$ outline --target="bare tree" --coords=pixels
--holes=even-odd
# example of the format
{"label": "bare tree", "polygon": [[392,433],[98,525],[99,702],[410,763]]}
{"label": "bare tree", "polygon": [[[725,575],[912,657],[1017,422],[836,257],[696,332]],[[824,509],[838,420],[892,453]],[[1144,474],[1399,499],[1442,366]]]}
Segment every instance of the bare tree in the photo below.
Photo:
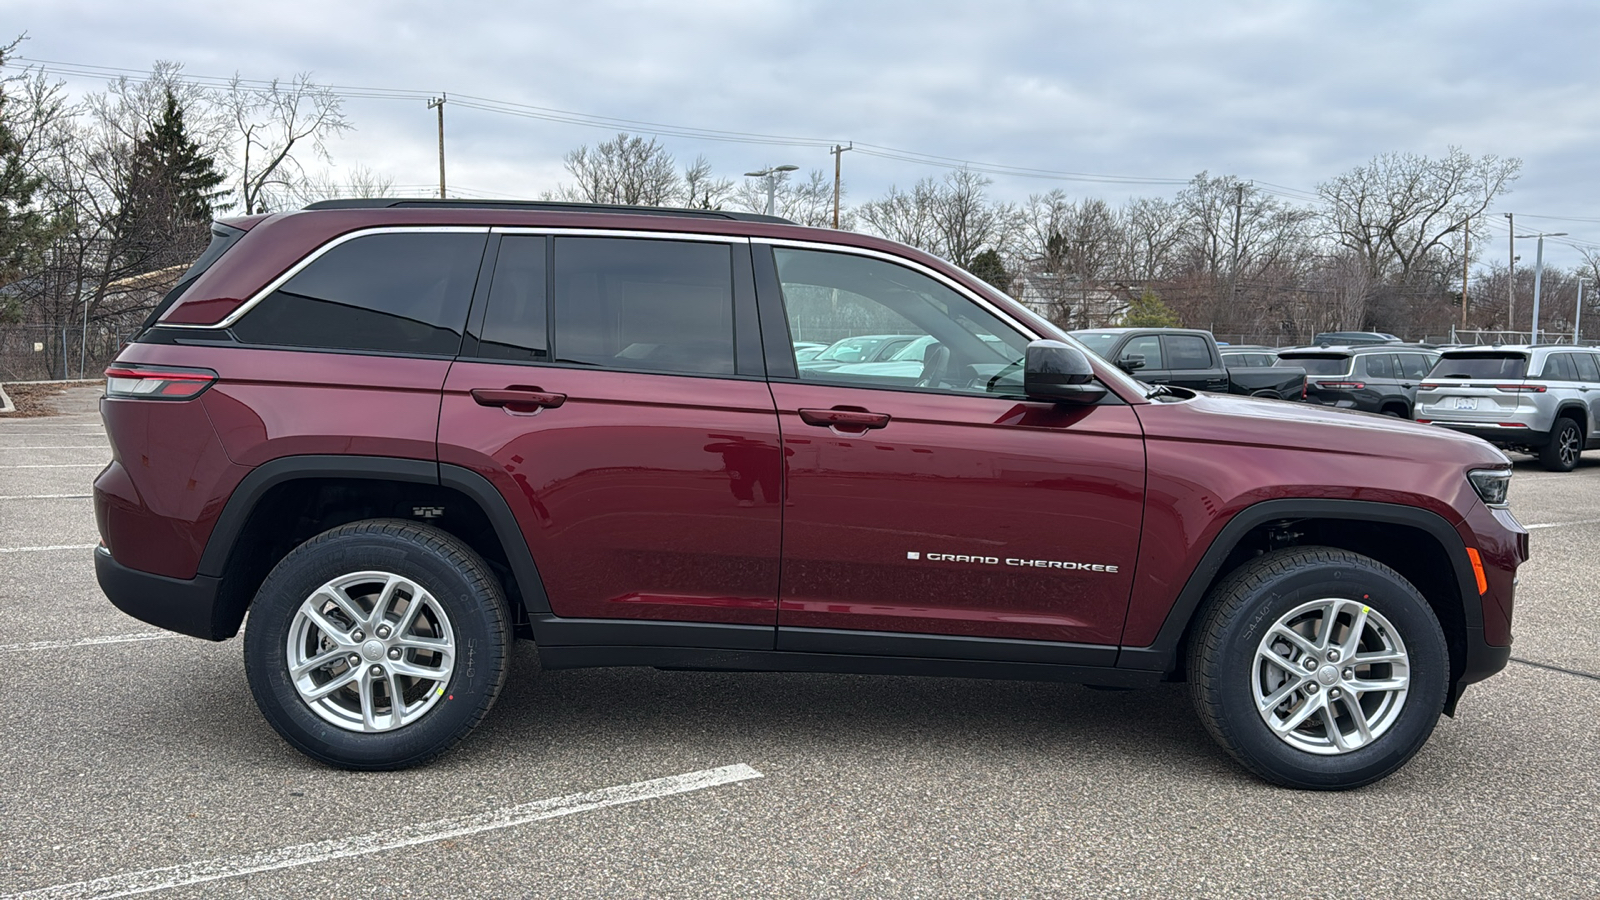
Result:
{"label": "bare tree", "polygon": [[592,150],[586,145],[567,153],[564,166],[575,179],[575,184],[558,188],[556,194],[559,198],[579,202],[656,206],[670,205],[681,196],[682,189],[673,158],[656,140],[620,133],[614,139],[601,143]]}
{"label": "bare tree", "polygon": [[1009,254],[1022,228],[1022,215],[1011,205],[990,203],[986,192],[991,180],[985,176],[960,168],[937,181],[928,177],[918,182],[909,194],[892,186],[884,198],[864,204],[859,211],[860,220],[878,234],[938,255],[964,268],[970,268],[978,256],[988,249],[996,250],[1002,257]]}
{"label": "bare tree", "polygon": [[1414,281],[1419,275],[1435,275],[1459,260],[1455,248],[1469,217],[1484,233],[1483,214],[1496,198],[1509,191],[1520,170],[1521,160],[1490,155],[1474,158],[1455,146],[1441,159],[1406,153],[1385,153],[1317,187],[1327,208],[1324,213],[1328,230],[1336,242],[1360,255],[1373,279],[1392,279],[1402,283]]}
{"label": "bare tree", "polygon": [[687,208],[710,209],[720,209],[732,198],[734,190],[733,182],[729,179],[714,177],[709,161],[699,155],[692,164],[684,168],[679,198]]}
{"label": "bare tree", "polygon": [[325,141],[353,128],[342,112],[342,99],[328,87],[316,84],[303,72],[287,82],[273,79],[264,86],[254,86],[235,74],[219,99],[237,149],[236,193],[246,213],[265,212],[292,204],[308,176],[300,155],[307,150],[324,161],[331,161]]}
{"label": "bare tree", "polygon": [[294,197],[298,204],[308,204],[322,200],[348,198],[381,198],[397,196],[393,178],[383,175],[364,165],[356,165],[342,180],[329,171],[309,176],[295,187]]}

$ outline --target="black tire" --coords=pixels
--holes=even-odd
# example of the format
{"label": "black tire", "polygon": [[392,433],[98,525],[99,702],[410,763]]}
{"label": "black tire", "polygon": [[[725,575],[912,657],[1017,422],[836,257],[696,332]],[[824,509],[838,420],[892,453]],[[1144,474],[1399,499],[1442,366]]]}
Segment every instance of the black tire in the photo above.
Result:
{"label": "black tire", "polygon": [[1577,421],[1568,417],[1559,418],[1548,443],[1538,451],[1538,457],[1541,464],[1547,470],[1559,472],[1569,472],[1575,468],[1580,457],[1584,441],[1581,427]]}
{"label": "black tire", "polygon": [[[393,770],[422,764],[457,744],[483,719],[505,682],[511,637],[503,591],[483,560],[463,542],[441,530],[396,518],[356,522],[324,532],[294,549],[272,570],[259,590],[250,611],[244,646],[247,680],[263,715],[286,741],[310,757],[331,765],[356,770]],[[330,700],[317,700],[320,712],[301,693],[289,671],[291,652],[334,653],[329,631],[301,617],[302,605],[323,587],[348,578],[354,587],[346,595],[372,603],[377,577],[354,577],[354,573],[384,573],[394,584],[413,584],[427,593],[408,632],[413,639],[453,642],[449,657],[394,647],[363,656],[376,641],[364,633],[347,657],[311,671],[327,685],[338,679],[337,668],[356,680]],[[338,703],[361,705],[365,671],[374,673],[390,663],[398,667],[420,660],[437,665],[442,675],[436,682],[406,677],[371,679],[371,709],[396,695],[389,685],[399,685],[400,704],[388,703],[388,730],[360,731],[361,722],[337,724]],[[407,636],[380,623],[382,634],[399,642]],[[394,591],[401,598],[422,596],[403,586]],[[325,607],[330,620],[340,612],[332,605]],[[407,709],[416,709],[414,721],[406,721]]]}
{"label": "black tire", "polygon": [[1407,408],[1403,406],[1390,405],[1383,408],[1380,414],[1397,418],[1406,419],[1410,418]]}
{"label": "black tire", "polygon": [[[1192,699],[1202,723],[1215,740],[1246,769],[1268,781],[1300,789],[1343,790],[1370,784],[1400,769],[1423,746],[1438,721],[1447,695],[1450,659],[1439,622],[1421,594],[1400,574],[1369,557],[1330,547],[1297,547],[1267,553],[1233,572],[1213,589],[1189,646],[1187,675]],[[1282,738],[1267,725],[1267,715],[1257,705],[1258,680],[1279,668],[1257,661],[1257,651],[1281,619],[1322,599],[1355,601],[1345,613],[1366,623],[1362,633],[1385,635],[1407,655],[1408,688],[1392,706],[1382,706],[1399,692],[1356,693],[1338,676],[1379,679],[1394,675],[1399,669],[1351,666],[1348,658],[1293,677],[1305,678],[1308,687],[1289,694],[1271,713],[1318,699],[1348,714],[1352,697],[1359,708],[1370,704],[1386,715],[1366,745],[1344,751],[1319,715]],[[1295,744],[1315,744],[1319,730],[1326,746],[1309,750]],[[1335,669],[1334,679],[1311,687],[1329,668]],[[1283,640],[1290,654],[1301,652]],[[1349,717],[1334,722],[1355,723]]]}

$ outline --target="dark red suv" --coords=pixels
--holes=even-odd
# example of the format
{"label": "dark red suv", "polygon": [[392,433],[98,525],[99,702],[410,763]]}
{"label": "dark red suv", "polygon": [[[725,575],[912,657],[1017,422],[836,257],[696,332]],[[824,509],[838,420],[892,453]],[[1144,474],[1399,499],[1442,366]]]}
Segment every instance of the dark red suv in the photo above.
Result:
{"label": "dark red suv", "polygon": [[[560,205],[382,200],[338,202],[217,223],[213,244],[109,370],[103,411],[115,457],[96,482],[99,581],[115,605],[149,623],[215,641],[234,637],[249,612],[244,648],[250,685],[266,718],[297,749],[337,766],[380,769],[415,765],[454,745],[485,715],[504,681],[512,638],[536,641],[544,668],[628,665],[691,669],[884,673],[1057,680],[1123,687],[1186,679],[1205,727],[1250,771],[1288,786],[1343,789],[1375,781],[1406,763],[1469,685],[1507,663],[1515,568],[1527,557],[1527,535],[1505,507],[1508,460],[1478,438],[1359,414],[1143,385],[1096,359],[1049,323],[950,264],[889,241],[734,213]],[[869,334],[928,337],[922,360],[809,371],[797,366],[792,344]]]}

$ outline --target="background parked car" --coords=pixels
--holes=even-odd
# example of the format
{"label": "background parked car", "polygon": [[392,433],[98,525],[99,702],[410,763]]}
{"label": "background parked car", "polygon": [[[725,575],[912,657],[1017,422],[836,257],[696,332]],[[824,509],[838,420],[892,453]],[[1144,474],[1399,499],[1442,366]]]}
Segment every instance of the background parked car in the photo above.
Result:
{"label": "background parked car", "polygon": [[793,345],[797,362],[803,362],[814,358],[827,348],[827,344],[818,342],[796,341]]}
{"label": "background parked car", "polygon": [[1397,344],[1370,344],[1366,345],[1287,349],[1279,352],[1277,365],[1302,367],[1307,373],[1306,401],[1314,403],[1411,419],[1419,385],[1439,356],[1435,352],[1415,345]]}
{"label": "background parked car", "polygon": [[1346,331],[1318,333],[1314,336],[1312,343],[1318,345],[1339,345],[1350,346],[1368,344],[1403,343],[1402,339],[1392,334],[1376,332]]}
{"label": "background parked car", "polygon": [[1219,352],[1226,368],[1265,368],[1274,366],[1278,360],[1277,349],[1255,345],[1219,345]]}
{"label": "background parked car", "polygon": [[1210,332],[1196,329],[1160,328],[1110,328],[1073,331],[1072,335],[1094,352],[1140,380],[1149,383],[1286,400],[1301,400],[1305,390],[1305,372],[1287,367],[1230,366],[1219,354],[1219,348]]}
{"label": "background parked car", "polygon": [[914,334],[872,334],[847,337],[835,342],[809,360],[799,361],[801,371],[816,372],[830,371],[842,365],[884,361],[919,337]]}
{"label": "background parked car", "polygon": [[1596,447],[1595,421],[1600,417],[1600,357],[1595,349],[1564,346],[1505,346],[1446,350],[1417,393],[1416,419],[1476,435],[1501,447],[1536,454],[1544,467],[1557,472],[1574,469],[1583,450]]}

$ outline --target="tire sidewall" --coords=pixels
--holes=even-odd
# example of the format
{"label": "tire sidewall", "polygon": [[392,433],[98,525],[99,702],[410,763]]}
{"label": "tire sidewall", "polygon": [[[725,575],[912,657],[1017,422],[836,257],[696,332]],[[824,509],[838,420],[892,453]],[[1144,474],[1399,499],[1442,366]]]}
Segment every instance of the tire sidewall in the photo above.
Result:
{"label": "tire sidewall", "polygon": [[[1411,585],[1388,571],[1367,566],[1329,563],[1298,569],[1271,580],[1256,591],[1256,599],[1230,620],[1220,623],[1221,651],[1214,689],[1225,720],[1230,723],[1236,750],[1258,768],[1273,773],[1287,784],[1307,788],[1346,788],[1374,782],[1404,765],[1428,739],[1442,711],[1448,686],[1449,659],[1442,632],[1430,609]],[[1409,656],[1411,680],[1404,707],[1391,727],[1369,746],[1344,754],[1321,756],[1290,746],[1270,730],[1256,707],[1252,687],[1256,651],[1264,636],[1283,615],[1308,601],[1341,597],[1364,603],[1383,616],[1397,630]]]}
{"label": "tire sidewall", "polygon": [[[398,768],[420,762],[449,747],[476,724],[499,690],[505,663],[504,637],[497,625],[497,611],[484,608],[495,599],[482,597],[470,578],[436,549],[392,534],[329,532],[304,544],[284,558],[263,583],[250,612],[245,642],[248,682],[265,717],[288,742],[315,759],[349,768]],[[303,602],[317,589],[335,578],[361,571],[385,571],[413,580],[433,595],[449,620],[457,645],[455,668],[438,701],[418,720],[389,732],[361,733],[344,730],[318,716],[300,696],[288,672],[287,643],[290,627]]]}

